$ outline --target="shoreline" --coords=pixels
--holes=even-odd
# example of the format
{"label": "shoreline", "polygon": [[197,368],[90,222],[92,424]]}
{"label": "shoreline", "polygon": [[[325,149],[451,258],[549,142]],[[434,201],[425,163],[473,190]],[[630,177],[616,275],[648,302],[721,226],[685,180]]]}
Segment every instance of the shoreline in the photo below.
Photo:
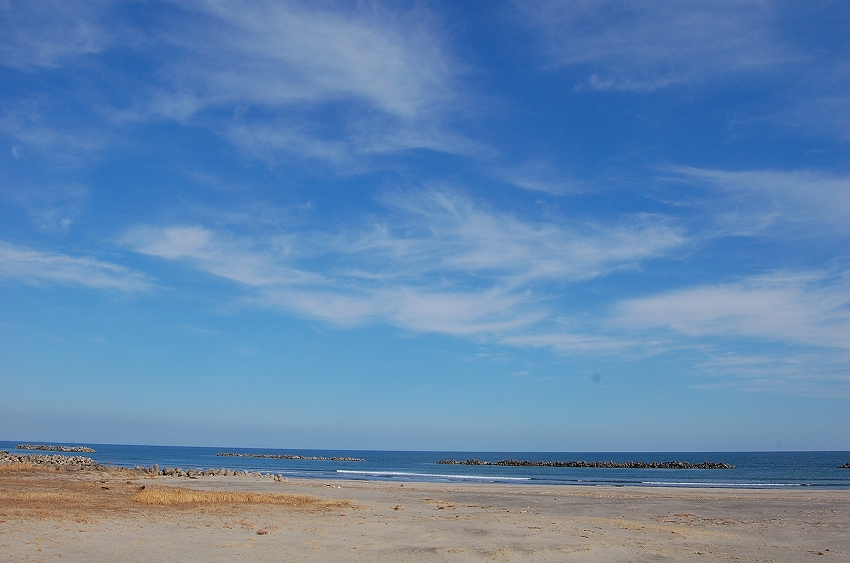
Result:
{"label": "shoreline", "polygon": [[[11,560],[56,561],[63,559],[98,561],[145,561],[169,558],[184,561],[373,561],[377,560],[436,561],[649,561],[663,557],[671,561],[691,561],[705,555],[707,560],[806,561],[817,555],[838,561],[850,559],[850,490],[784,490],[645,487],[590,487],[578,485],[519,485],[500,483],[450,483],[312,479],[273,480],[260,476],[210,476],[199,478],[140,475],[130,470],[72,471],[24,467],[0,471],[0,545]],[[138,502],[140,491],[173,496],[183,491],[206,491],[209,498],[236,498],[235,502],[197,501],[168,506]]]}
{"label": "shoreline", "polygon": [[[532,478],[523,477],[446,475],[439,480],[393,479],[374,478],[380,472],[340,470],[336,475],[323,479],[344,482],[368,482],[393,484],[406,483],[412,484],[431,483],[442,486],[469,485],[501,485],[526,488],[535,487],[552,487],[559,489],[572,487],[583,488],[644,489],[673,489],[757,491],[850,491],[850,487],[836,487],[800,484],[766,483],[663,482],[621,483],[606,484],[602,483],[566,483],[560,484],[538,483]],[[0,467],[5,465],[26,464],[61,471],[99,472],[114,470],[127,471],[140,476],[182,478],[193,480],[215,477],[256,477],[278,482],[286,482],[290,480],[311,480],[311,477],[285,474],[281,472],[257,470],[241,470],[222,467],[205,469],[195,468],[166,467],[160,468],[158,464],[149,467],[137,466],[133,468],[103,465],[87,457],[77,455],[69,456],[58,454],[13,454],[5,450],[0,450]],[[351,477],[350,473],[357,473],[360,477]],[[409,477],[415,474],[395,474]]]}
{"label": "shoreline", "polygon": [[528,495],[537,496],[602,498],[692,498],[720,500],[749,498],[753,499],[768,498],[782,500],[832,500],[839,499],[850,503],[850,489],[824,489],[808,488],[804,489],[728,488],[641,486],[518,484],[494,482],[488,483],[413,481],[398,482],[362,479],[321,479],[296,477],[277,481],[266,475],[247,474],[229,476],[208,476],[204,478],[177,477],[160,475],[151,477],[156,482],[168,486],[206,490],[237,490],[267,492],[279,490],[281,485],[292,488],[317,489],[338,489],[346,491],[367,491],[371,490],[394,491],[418,491],[423,490],[456,493],[486,493],[523,496]]}
{"label": "shoreline", "polygon": [[[101,465],[81,456],[67,456],[36,454],[11,455],[25,460],[9,462],[3,459],[4,451],[0,451],[0,476],[4,467],[17,471],[31,470],[51,475],[69,474],[84,478],[96,478],[101,475],[108,476],[116,473],[136,479],[149,479],[169,485],[205,489],[205,483],[214,488],[219,488],[222,483],[238,487],[241,482],[252,488],[267,484],[285,483],[292,485],[357,488],[361,486],[392,489],[399,488],[430,488],[439,490],[494,491],[511,491],[516,494],[534,494],[543,490],[548,494],[602,494],[602,491],[632,491],[662,495],[689,491],[693,495],[715,495],[719,497],[749,493],[761,495],[787,494],[787,498],[796,498],[828,493],[844,493],[850,502],[850,489],[803,486],[766,486],[756,487],[714,486],[624,485],[590,484],[552,484],[521,481],[516,482],[454,481],[399,481],[363,478],[338,477],[328,478],[294,477],[272,472],[237,470],[226,468],[202,470],[173,468],[143,467],[137,466],[133,468]],[[33,463],[26,458],[43,457],[44,463]],[[61,458],[69,463],[54,464],[49,461]]]}

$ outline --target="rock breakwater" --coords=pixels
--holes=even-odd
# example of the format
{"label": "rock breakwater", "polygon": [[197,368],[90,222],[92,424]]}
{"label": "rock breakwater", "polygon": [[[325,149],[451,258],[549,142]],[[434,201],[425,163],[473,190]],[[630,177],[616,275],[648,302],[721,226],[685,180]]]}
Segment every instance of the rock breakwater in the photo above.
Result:
{"label": "rock breakwater", "polygon": [[0,453],[0,464],[13,463],[30,464],[42,467],[47,467],[64,470],[104,470],[106,467],[94,461],[90,458],[82,456],[67,456],[56,454],[13,454],[3,449]]}
{"label": "rock breakwater", "polygon": [[298,460],[327,461],[361,462],[366,460],[361,458],[349,457],[333,457],[311,456],[303,456],[295,454],[267,454],[220,452],[215,455],[225,457],[237,457],[260,458]]}
{"label": "rock breakwater", "polygon": [[237,477],[245,477],[249,476],[260,477],[265,477],[275,481],[286,481],[286,478],[281,474],[263,473],[259,471],[235,470],[225,468],[199,469],[191,468],[185,470],[179,467],[165,467],[160,469],[158,463],[150,467],[137,466],[132,470],[138,473],[155,476],[180,477],[196,478],[216,476]]}
{"label": "rock breakwater", "polygon": [[735,465],[724,463],[707,461],[694,464],[682,461],[649,462],[635,461],[620,462],[608,461],[584,461],[580,460],[570,461],[550,461],[510,460],[502,460],[494,462],[475,459],[461,460],[453,460],[445,459],[436,461],[437,464],[452,465],[466,465],[479,466],[483,465],[496,466],[541,467],[586,468],[617,468],[640,469],[735,469]]}
{"label": "rock breakwater", "polygon": [[848,462],[843,465],[839,466],[839,468],[850,469],[850,462]]}
{"label": "rock breakwater", "polygon": [[22,450],[29,450],[52,451],[70,453],[70,452],[89,453],[96,453],[96,450],[90,447],[82,446],[47,445],[41,444],[18,444],[15,449]]}

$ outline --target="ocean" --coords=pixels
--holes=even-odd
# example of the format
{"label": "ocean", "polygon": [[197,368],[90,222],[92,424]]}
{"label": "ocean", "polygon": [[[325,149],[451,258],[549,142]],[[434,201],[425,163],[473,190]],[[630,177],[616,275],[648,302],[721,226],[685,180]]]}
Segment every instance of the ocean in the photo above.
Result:
{"label": "ocean", "polygon": [[[785,489],[807,487],[826,489],[850,489],[850,470],[838,467],[850,461],[850,452],[490,452],[268,449],[258,448],[203,447],[64,443],[94,448],[97,453],[65,454],[60,455],[84,455],[102,464],[122,467],[151,466],[205,469],[226,467],[232,469],[277,474],[292,478],[375,480],[405,482],[422,481],[426,482],[491,483],[604,486],[657,486],[713,488],[756,488]],[[489,466],[485,465],[442,465],[435,462],[442,459],[495,461],[509,459],[541,461],[636,461],[649,462],[682,461],[694,464],[706,461],[733,464],[736,469],[639,469]],[[216,456],[221,452],[285,455],[292,454],[304,457],[342,457],[359,458],[363,461],[342,461]],[[55,453],[17,450],[16,445],[22,442],[0,441],[0,448],[15,453]]]}

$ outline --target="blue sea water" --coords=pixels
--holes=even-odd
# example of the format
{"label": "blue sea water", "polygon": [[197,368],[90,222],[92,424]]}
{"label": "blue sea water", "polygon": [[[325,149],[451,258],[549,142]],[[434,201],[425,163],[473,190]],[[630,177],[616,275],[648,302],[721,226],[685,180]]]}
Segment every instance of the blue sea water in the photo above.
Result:
{"label": "blue sea water", "polygon": [[[233,469],[279,474],[292,478],[377,480],[389,481],[464,482],[571,485],[755,488],[783,489],[805,487],[833,489],[850,489],[850,470],[838,467],[850,461],[850,452],[486,452],[324,450],[200,447],[65,443],[93,447],[97,453],[82,454],[102,464],[122,467],[151,466],[205,469],[225,467]],[[489,461],[512,459],[542,461],[684,461],[695,463],[706,461],[731,463],[737,467],[729,470],[675,469],[626,469],[437,465],[436,461],[442,459],[466,460],[471,458]],[[283,459],[215,456],[220,452],[271,454],[294,454],[302,456],[363,458],[360,462]],[[15,450],[16,442],[0,442],[0,448],[15,453],[49,453]]]}

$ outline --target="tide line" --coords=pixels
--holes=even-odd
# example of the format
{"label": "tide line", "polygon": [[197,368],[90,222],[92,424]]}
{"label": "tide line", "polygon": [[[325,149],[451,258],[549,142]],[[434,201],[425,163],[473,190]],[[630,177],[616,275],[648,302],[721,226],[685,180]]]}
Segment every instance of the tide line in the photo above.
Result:
{"label": "tide line", "polygon": [[379,477],[391,477],[395,476],[406,477],[420,477],[450,479],[465,480],[507,481],[529,481],[533,479],[526,477],[508,477],[494,476],[462,475],[437,474],[427,473],[402,472],[382,471],[350,470],[336,470],[337,473],[346,474],[350,474],[365,475]]}
{"label": "tide line", "polygon": [[715,482],[680,482],[658,481],[642,481],[641,484],[651,485],[672,486],[718,487],[737,488],[741,487],[750,488],[779,487],[798,487],[804,485],[797,483],[737,483]]}

